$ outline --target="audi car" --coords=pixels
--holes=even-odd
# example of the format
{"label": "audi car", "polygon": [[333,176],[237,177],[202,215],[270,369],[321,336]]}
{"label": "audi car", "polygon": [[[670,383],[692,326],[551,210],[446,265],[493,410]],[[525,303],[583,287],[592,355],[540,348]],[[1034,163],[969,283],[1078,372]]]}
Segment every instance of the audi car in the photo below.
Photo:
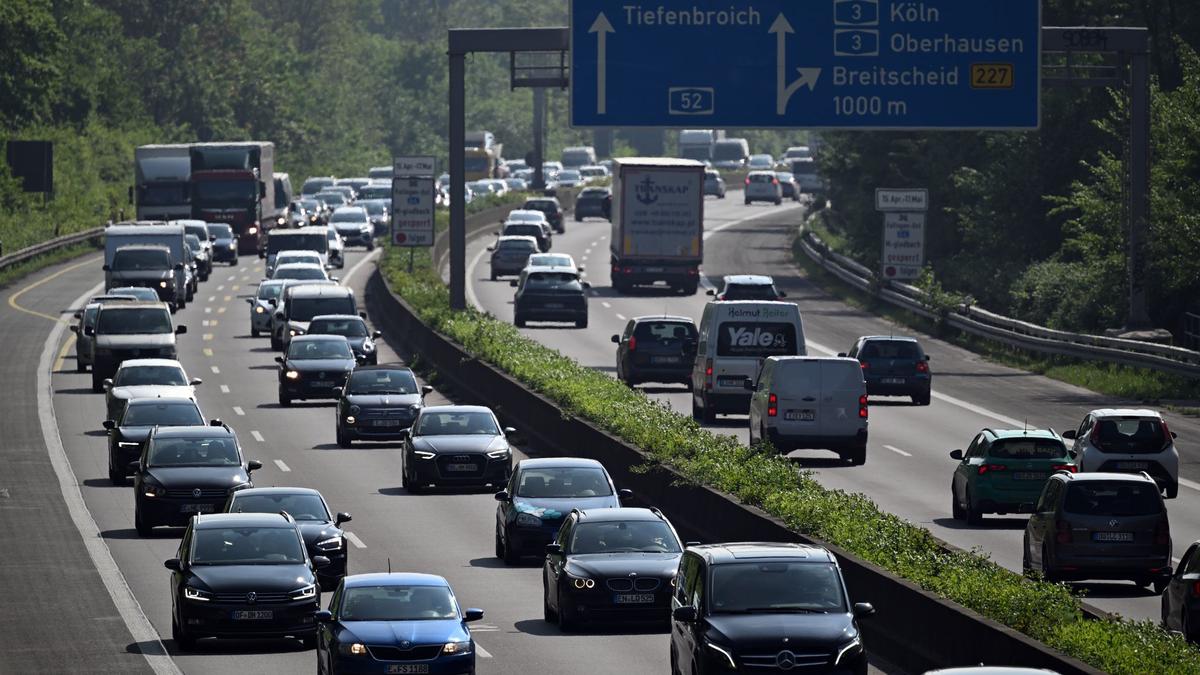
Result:
{"label": "audi car", "polygon": [[345,338],[358,362],[373,365],[378,362],[378,352],[376,342],[382,335],[381,331],[369,331],[362,315],[315,315],[304,329],[305,334],[314,335],[338,335]]}
{"label": "audi car", "polygon": [[508,481],[512,472],[512,450],[508,437],[516,431],[511,428],[502,428],[491,409],[480,406],[434,406],[421,409],[410,430],[402,432],[404,438],[402,482],[410,492],[418,492],[428,485],[501,485]]}

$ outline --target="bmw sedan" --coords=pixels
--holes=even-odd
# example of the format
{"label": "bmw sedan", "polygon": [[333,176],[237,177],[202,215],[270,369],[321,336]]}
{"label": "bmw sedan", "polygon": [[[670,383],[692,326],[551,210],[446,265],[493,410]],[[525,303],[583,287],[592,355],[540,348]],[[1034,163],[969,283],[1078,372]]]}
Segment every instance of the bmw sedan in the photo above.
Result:
{"label": "bmw sedan", "polygon": [[343,386],[356,364],[352,351],[344,338],[332,335],[306,335],[293,337],[284,356],[275,357],[279,367],[279,405],[288,407],[294,399],[324,399],[337,398],[335,388]]}
{"label": "bmw sedan", "polygon": [[501,428],[494,414],[489,408],[478,406],[436,406],[422,409],[413,424],[412,429],[404,433],[402,485],[414,493],[429,485],[501,485],[508,481],[512,472],[512,450],[507,436],[516,433],[514,428]]}
{"label": "bmw sedan", "polygon": [[285,512],[294,518],[303,538],[310,557],[325,556],[331,562],[317,572],[320,588],[333,589],[348,570],[348,548],[342,525],[352,520],[352,514],[341,511],[333,515],[323,496],[315,489],[295,487],[268,487],[237,490],[230,494],[223,510],[227,513],[263,513],[267,514]]}
{"label": "bmw sedan", "polygon": [[108,476],[113,485],[124,485],[129,471],[129,465],[141,457],[145,442],[154,428],[162,426],[203,426],[205,422],[196,402],[189,398],[156,398],[137,398],[128,402],[117,419],[106,419],[102,424],[108,435]]}
{"label": "bmw sedan", "polygon": [[407,673],[469,675],[475,674],[475,645],[467,624],[484,618],[482,609],[461,609],[447,581],[441,576],[413,573],[377,573],[348,576],[341,583],[328,610],[317,612],[317,672],[321,675],[350,675],[384,673]]}
{"label": "bmw sedan", "polygon": [[336,422],[336,440],[341,448],[350,448],[354,440],[377,441],[404,440],[404,431],[410,428],[424,404],[424,396],[434,390],[430,385],[419,386],[410,368],[397,365],[359,367],[352,372],[346,385],[335,393],[340,394]]}

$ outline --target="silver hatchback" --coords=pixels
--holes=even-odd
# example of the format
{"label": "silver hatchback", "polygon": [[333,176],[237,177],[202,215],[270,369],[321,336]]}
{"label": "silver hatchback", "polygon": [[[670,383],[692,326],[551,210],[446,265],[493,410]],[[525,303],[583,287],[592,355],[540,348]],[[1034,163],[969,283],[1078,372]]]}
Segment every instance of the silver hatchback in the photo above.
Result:
{"label": "silver hatchback", "polygon": [[744,203],[748,205],[755,201],[767,201],[779,206],[782,202],[782,189],[778,178],[773,171],[755,171],[749,173],[745,179],[744,198]]}

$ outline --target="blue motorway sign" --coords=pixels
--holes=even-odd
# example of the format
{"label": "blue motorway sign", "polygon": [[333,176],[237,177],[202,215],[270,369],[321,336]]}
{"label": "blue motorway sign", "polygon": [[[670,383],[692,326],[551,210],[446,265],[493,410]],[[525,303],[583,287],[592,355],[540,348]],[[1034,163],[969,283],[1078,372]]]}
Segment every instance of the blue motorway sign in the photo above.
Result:
{"label": "blue motorway sign", "polygon": [[1034,129],[1040,122],[1040,0],[571,0],[571,120],[576,127],[947,129]]}

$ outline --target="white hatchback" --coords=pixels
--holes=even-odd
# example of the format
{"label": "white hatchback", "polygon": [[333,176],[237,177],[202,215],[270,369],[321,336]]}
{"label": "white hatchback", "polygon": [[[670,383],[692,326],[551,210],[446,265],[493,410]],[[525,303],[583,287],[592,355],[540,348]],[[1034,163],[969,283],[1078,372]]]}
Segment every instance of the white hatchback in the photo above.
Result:
{"label": "white hatchback", "polygon": [[1170,431],[1159,412],[1147,409],[1098,409],[1088,413],[1077,429],[1064,431],[1062,438],[1075,441],[1071,450],[1080,472],[1148,473],[1168,498],[1175,498],[1178,492],[1179,476],[1179,454],[1174,442],[1176,434]]}

